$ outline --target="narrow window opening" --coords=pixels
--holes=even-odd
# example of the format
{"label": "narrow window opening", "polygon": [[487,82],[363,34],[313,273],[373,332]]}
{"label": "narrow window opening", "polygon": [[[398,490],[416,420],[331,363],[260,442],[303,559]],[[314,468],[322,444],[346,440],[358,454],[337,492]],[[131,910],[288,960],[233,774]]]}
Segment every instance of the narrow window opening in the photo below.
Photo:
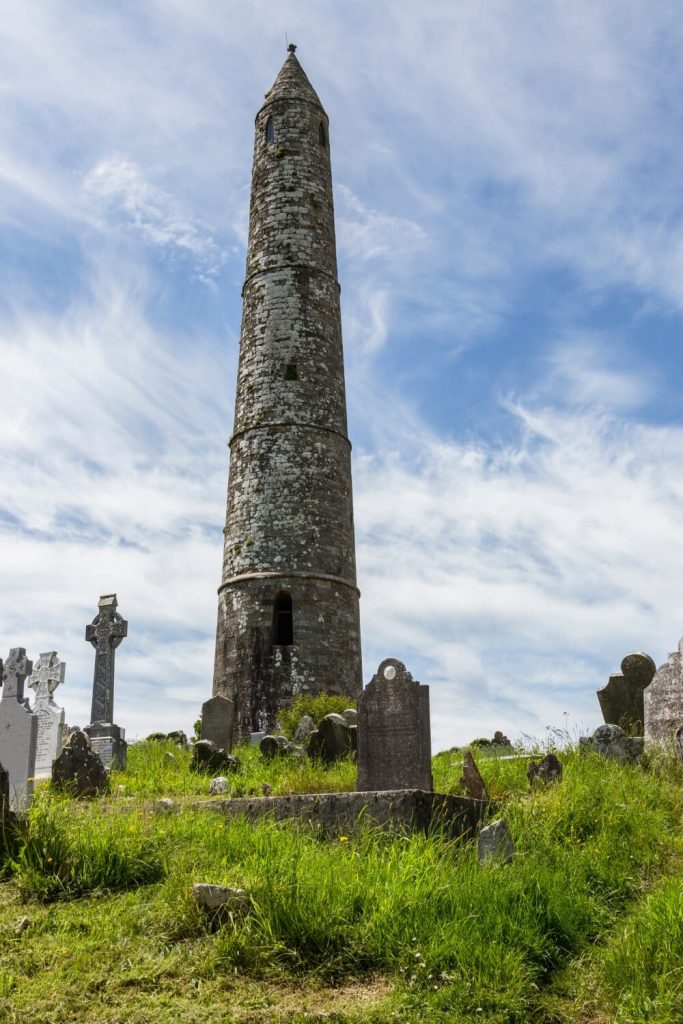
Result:
{"label": "narrow window opening", "polygon": [[289,381],[293,381],[298,380],[297,368],[296,364],[287,364],[285,372],[285,379]]}
{"label": "narrow window opening", "polygon": [[276,596],[274,607],[273,630],[273,641],[275,645],[293,645],[293,621],[292,602],[291,595],[285,592],[281,592]]}
{"label": "narrow window opening", "polygon": [[324,147],[326,146],[327,140],[326,132],[324,124],[320,121],[319,128],[319,141],[321,146]]}
{"label": "narrow window opening", "polygon": [[267,120],[265,127],[265,138],[267,142],[271,142],[275,140],[275,127],[274,120],[271,115]]}

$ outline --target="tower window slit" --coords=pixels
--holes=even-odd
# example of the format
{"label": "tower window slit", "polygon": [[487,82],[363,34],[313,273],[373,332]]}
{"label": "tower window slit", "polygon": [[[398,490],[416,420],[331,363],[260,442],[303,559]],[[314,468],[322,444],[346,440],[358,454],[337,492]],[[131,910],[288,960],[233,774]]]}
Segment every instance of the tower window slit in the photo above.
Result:
{"label": "tower window slit", "polygon": [[277,645],[293,645],[293,616],[291,595],[285,592],[281,592],[275,599],[273,625],[273,643]]}
{"label": "tower window slit", "polygon": [[321,146],[325,148],[327,140],[326,132],[324,124],[320,121],[319,128],[319,141]]}
{"label": "tower window slit", "polygon": [[285,380],[294,381],[298,380],[298,375],[297,368],[296,364],[287,364],[285,371]]}
{"label": "tower window slit", "polygon": [[275,140],[275,125],[273,117],[269,116],[266,123],[265,128],[265,136],[266,142],[271,142]]}

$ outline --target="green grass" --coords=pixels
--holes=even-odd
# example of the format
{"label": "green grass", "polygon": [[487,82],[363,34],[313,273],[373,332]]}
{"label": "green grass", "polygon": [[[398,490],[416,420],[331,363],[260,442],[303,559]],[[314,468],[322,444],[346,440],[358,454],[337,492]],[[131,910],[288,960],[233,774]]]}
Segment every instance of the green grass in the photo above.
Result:
{"label": "green grass", "polygon": [[[625,767],[567,751],[562,783],[529,792],[525,761],[480,760],[481,773],[514,835],[518,855],[512,865],[479,867],[473,845],[449,841],[439,835],[388,836],[370,829],[325,840],[304,826],[224,820],[218,813],[181,807],[184,801],[208,789],[208,779],[191,775],[185,751],[169,760],[163,743],[132,747],[129,770],[112,780],[126,791],[105,800],[80,803],[41,787],[0,891],[0,1021],[64,1022],[279,1021],[288,1022],[485,1021],[492,1024],[680,1022],[683,993],[683,888],[682,855],[683,771],[673,760],[659,759],[646,766]],[[235,791],[259,793],[264,780],[277,792],[352,789],[353,764],[325,768],[277,761],[264,764],[254,750],[243,749],[244,772],[232,780]],[[192,885],[201,880],[246,888],[251,900],[248,910],[222,922],[200,913],[192,898]],[[454,751],[433,760],[436,787],[455,793],[463,763]],[[161,814],[153,802],[160,794],[173,796],[181,809]],[[25,931],[16,927],[24,914],[31,919]]]}

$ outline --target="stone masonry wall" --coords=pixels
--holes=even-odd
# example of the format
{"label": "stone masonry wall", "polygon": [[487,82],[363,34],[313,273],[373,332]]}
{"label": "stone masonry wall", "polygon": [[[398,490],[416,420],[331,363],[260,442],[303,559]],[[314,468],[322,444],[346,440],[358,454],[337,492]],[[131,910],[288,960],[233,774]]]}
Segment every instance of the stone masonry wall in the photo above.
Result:
{"label": "stone masonry wall", "polygon": [[[234,426],[231,448],[222,584],[219,595],[214,691],[236,700],[237,735],[274,726],[278,709],[298,693],[324,690],[356,696],[361,687],[359,607],[356,585],[350,455],[347,433],[342,344],[327,117],[295,56],[291,53],[256,118],[249,237]],[[294,644],[274,644],[273,610],[276,596],[283,591],[292,597]]]}

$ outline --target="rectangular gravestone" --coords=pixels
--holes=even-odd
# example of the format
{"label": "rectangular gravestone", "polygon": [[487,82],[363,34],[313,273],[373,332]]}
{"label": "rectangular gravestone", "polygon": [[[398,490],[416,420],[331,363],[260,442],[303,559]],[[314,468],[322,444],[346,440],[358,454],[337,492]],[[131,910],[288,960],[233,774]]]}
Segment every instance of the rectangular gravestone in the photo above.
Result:
{"label": "rectangular gravestone", "polygon": [[234,712],[234,705],[233,701],[220,695],[216,695],[208,700],[202,705],[201,730],[201,739],[210,741],[220,748],[228,752],[231,750]]}
{"label": "rectangular gravestone", "polygon": [[32,663],[26,656],[25,648],[10,649],[9,656],[2,669],[3,690],[0,702],[0,763],[9,776],[9,794],[10,806],[13,811],[23,811],[28,808],[33,793],[38,725],[38,719],[31,711],[23,695],[25,678],[32,672]]}
{"label": "rectangular gravestone", "polygon": [[358,703],[357,735],[358,747],[358,780],[357,787],[358,791],[413,789],[432,791],[430,719],[429,710],[429,687],[414,680],[403,664],[395,659],[386,659],[361,694]]}
{"label": "rectangular gravestone", "polygon": [[51,778],[53,761],[60,755],[63,743],[65,713],[63,709],[57,706],[51,695],[64,680],[65,664],[61,662],[55,651],[41,653],[35,664],[29,682],[29,687],[35,690],[35,698],[33,712],[38,721],[37,743],[34,775],[35,779]]}

